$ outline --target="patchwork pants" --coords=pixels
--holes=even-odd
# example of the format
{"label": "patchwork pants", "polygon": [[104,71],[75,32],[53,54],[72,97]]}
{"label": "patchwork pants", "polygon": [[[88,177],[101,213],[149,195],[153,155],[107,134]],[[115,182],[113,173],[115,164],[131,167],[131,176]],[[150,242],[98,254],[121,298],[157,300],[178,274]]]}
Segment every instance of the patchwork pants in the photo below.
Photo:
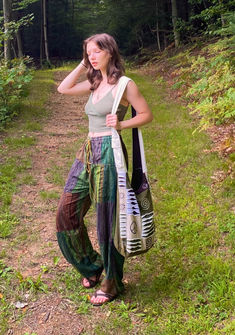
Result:
{"label": "patchwork pants", "polygon": [[[124,258],[116,249],[114,245],[114,235],[116,219],[116,205],[117,177],[116,170],[111,142],[111,136],[98,137],[88,138],[81,149],[78,153],[70,171],[68,177],[64,190],[59,203],[56,220],[57,233],[57,237],[60,248],[66,260],[74,266],[84,277],[88,278],[98,273],[103,267],[105,271],[105,277],[101,284],[101,289],[105,292],[112,294],[120,293],[123,289],[123,282],[122,284],[123,272]],[[97,233],[100,249],[100,253],[94,250],[88,235],[87,229],[84,223],[84,217],[93,201],[96,209],[97,219]],[[125,153],[125,147],[123,147]]]}

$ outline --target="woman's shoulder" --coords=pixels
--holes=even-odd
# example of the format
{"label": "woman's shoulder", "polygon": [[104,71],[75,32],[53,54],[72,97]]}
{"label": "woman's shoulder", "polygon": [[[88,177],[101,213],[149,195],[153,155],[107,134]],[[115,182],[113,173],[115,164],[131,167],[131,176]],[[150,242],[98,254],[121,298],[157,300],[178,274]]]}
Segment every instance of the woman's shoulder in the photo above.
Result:
{"label": "woman's shoulder", "polygon": [[138,88],[135,82],[132,78],[125,76],[123,76],[119,79],[121,80],[125,83],[126,87],[125,92],[128,90],[131,91],[135,92],[134,91],[138,90]]}
{"label": "woman's shoulder", "polygon": [[118,83],[121,81],[125,82],[129,83],[127,82],[133,81],[133,79],[124,75],[120,77]]}

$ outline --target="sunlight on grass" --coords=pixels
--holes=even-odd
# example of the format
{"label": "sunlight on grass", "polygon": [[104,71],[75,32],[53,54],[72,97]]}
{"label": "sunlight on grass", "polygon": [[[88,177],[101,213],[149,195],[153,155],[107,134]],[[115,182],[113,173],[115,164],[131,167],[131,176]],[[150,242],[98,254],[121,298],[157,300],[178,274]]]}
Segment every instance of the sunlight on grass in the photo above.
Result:
{"label": "sunlight on grass", "polygon": [[55,199],[59,199],[60,195],[58,192],[54,191],[46,191],[42,190],[41,192],[40,190],[40,195],[42,199],[42,200],[47,201],[45,200]]}
{"label": "sunlight on grass", "polygon": [[36,139],[33,137],[29,137],[24,135],[18,138],[10,137],[8,137],[4,140],[4,144],[7,144],[9,149],[25,148],[31,146],[35,144]]}
{"label": "sunlight on grass", "polygon": [[[24,184],[32,185],[35,184],[34,178],[28,174],[28,170],[32,168],[30,148],[36,143],[36,138],[30,134],[30,136],[26,131],[38,131],[42,129],[41,123],[42,119],[46,114],[44,105],[50,94],[52,85],[54,85],[53,76],[53,72],[46,70],[48,71],[35,71],[35,77],[28,87],[29,93],[27,97],[23,98],[20,106],[21,110],[19,117],[10,123],[5,131],[5,137],[2,142],[1,151],[0,180],[1,185],[0,192],[0,207],[1,213],[0,237],[6,237],[10,235],[14,228],[13,221],[18,219],[10,219],[9,213],[13,195],[16,191],[18,186]],[[20,128],[24,129],[23,135]]]}
{"label": "sunlight on grass", "polygon": [[[194,128],[187,111],[177,104],[163,103],[158,104],[159,99],[156,95],[164,97],[161,87],[155,87],[136,74],[129,74],[139,84],[144,95],[149,103],[154,114],[154,122],[143,129],[148,169],[155,204],[156,218],[156,230],[157,242],[154,248],[145,256],[141,257],[142,261],[135,265],[130,261],[127,266],[127,271],[140,271],[141,275],[139,285],[133,283],[128,294],[131,298],[134,294],[141,310],[149,310],[146,326],[143,334],[210,334],[211,330],[216,330],[217,324],[232,316],[235,301],[234,280],[234,265],[231,254],[224,244],[224,239],[220,232],[220,228],[228,213],[228,201],[232,205],[231,199],[223,198],[211,191],[211,177],[214,171],[225,168],[223,162],[214,154],[204,154],[203,149],[210,147],[210,141],[204,133],[192,135]],[[235,216],[230,212],[230,220],[235,223]],[[152,315],[156,307],[156,316]]]}
{"label": "sunlight on grass", "polygon": [[11,235],[15,226],[15,225],[19,224],[19,220],[13,215],[6,211],[7,212],[1,212],[0,215],[0,236],[1,238],[5,238]]}

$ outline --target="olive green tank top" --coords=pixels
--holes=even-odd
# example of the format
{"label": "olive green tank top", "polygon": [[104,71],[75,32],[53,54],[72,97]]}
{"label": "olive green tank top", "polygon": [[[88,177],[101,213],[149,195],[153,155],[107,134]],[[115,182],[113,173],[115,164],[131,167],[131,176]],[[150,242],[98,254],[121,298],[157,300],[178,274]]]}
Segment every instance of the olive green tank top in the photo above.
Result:
{"label": "olive green tank top", "polygon": [[[92,102],[93,93],[91,93],[89,98],[85,106],[85,112],[88,116],[89,122],[89,131],[92,132],[105,132],[111,129],[110,127],[106,127],[106,115],[111,113],[113,104],[114,102],[114,98],[112,93],[113,87],[106,95],[97,102],[95,103]],[[119,104],[119,106],[116,113],[119,121],[122,121],[124,118],[128,108],[128,106],[126,106]]]}

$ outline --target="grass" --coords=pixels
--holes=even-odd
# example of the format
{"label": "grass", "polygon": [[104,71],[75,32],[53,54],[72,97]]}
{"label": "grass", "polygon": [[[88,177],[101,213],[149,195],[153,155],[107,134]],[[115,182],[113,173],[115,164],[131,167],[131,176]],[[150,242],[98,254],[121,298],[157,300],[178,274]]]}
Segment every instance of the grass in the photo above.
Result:
{"label": "grass", "polygon": [[143,334],[198,334],[223,334],[223,328],[228,326],[232,320],[235,300],[234,281],[233,242],[235,230],[235,217],[231,210],[233,201],[230,195],[232,182],[229,178],[214,192],[211,187],[211,177],[216,170],[228,170],[228,166],[213,153],[205,154],[203,150],[209,148],[211,144],[207,136],[202,133],[192,135],[194,125],[187,112],[183,107],[174,103],[166,103],[167,99],[160,87],[155,87],[147,80],[137,74],[130,75],[140,87],[142,92],[148,101],[154,114],[154,121],[147,127],[143,129],[149,177],[152,188],[156,214],[156,230],[157,242],[154,248],[136,264],[128,261],[127,272],[137,271],[141,273],[139,282],[130,286],[128,297],[134,295],[141,311],[146,310],[144,320]]}
{"label": "grass", "polygon": [[[18,186],[24,184],[31,185],[35,185],[35,180],[30,173],[32,168],[31,155],[31,149],[36,143],[36,139],[34,133],[42,130],[42,124],[47,117],[48,113],[44,106],[49,97],[52,85],[54,85],[53,76],[53,71],[36,71],[35,76],[30,85],[29,94],[26,98],[22,100],[19,106],[20,110],[19,116],[12,122],[8,126],[4,131],[4,138],[2,142],[1,149],[0,181],[1,185],[0,194],[0,238],[7,240],[9,238],[9,247],[13,247],[15,242],[28,240],[28,234],[22,231],[19,218],[15,215],[11,214],[10,208],[13,194],[17,192]],[[26,277],[25,279],[20,272],[13,269],[4,264],[4,258],[8,256],[7,248],[2,248],[0,256],[0,334],[5,334],[8,328],[8,319],[15,311],[14,302],[23,301],[25,293],[30,294],[30,298],[38,292],[47,292],[47,286],[42,280],[40,275],[36,278]],[[17,311],[17,319],[20,320],[25,315],[25,309]],[[11,242],[10,239],[15,230],[16,226],[19,227],[17,236]]]}
{"label": "grass", "polygon": [[[19,185],[26,184],[32,185],[36,182],[33,177],[29,175],[32,165],[30,155],[30,148],[36,144],[36,139],[32,132],[42,130],[42,121],[48,113],[44,107],[44,105],[49,96],[51,88],[54,83],[52,77],[54,72],[50,71],[37,71],[33,80],[30,85],[29,94],[26,98],[23,98],[19,106],[20,110],[20,116],[11,123],[5,131],[4,138],[1,147],[0,181],[2,186],[0,192],[0,208],[1,212],[0,223],[0,237],[6,237],[11,235],[15,224],[18,220],[12,217],[9,213],[13,194],[16,192]],[[40,96],[38,93],[40,90]]]}
{"label": "grass", "polygon": [[64,184],[64,175],[63,170],[62,172],[63,167],[57,165],[53,162],[52,162],[50,167],[51,168],[47,169],[47,174],[48,172],[47,178],[46,178],[48,182],[53,183],[56,185],[63,186]]}
{"label": "grass", "polygon": [[[20,272],[13,269],[7,266],[4,262],[0,260],[0,307],[1,312],[0,325],[0,334],[6,334],[8,327],[8,318],[12,316],[13,314],[17,313],[17,319],[19,320],[23,318],[26,311],[27,307],[21,308],[16,313],[15,309],[15,304],[18,302],[32,301],[40,291],[41,292],[47,293],[47,285],[43,282],[41,278],[41,274],[35,279],[31,277],[24,277]],[[29,305],[26,302],[25,306]]]}
{"label": "grass", "polygon": [[9,214],[11,213],[4,211],[6,212],[1,213],[0,216],[0,238],[5,238],[11,235],[12,232],[14,227],[19,223],[19,220],[14,216],[16,215]]}
{"label": "grass", "polygon": [[46,191],[42,190],[41,192],[40,190],[40,195],[43,200],[46,201],[52,199],[59,199],[60,195],[58,192],[54,191]]}
{"label": "grass", "polygon": [[[221,183],[212,188],[212,175],[219,170],[225,171],[229,168],[226,162],[222,160],[214,153],[205,153],[211,146],[211,141],[205,133],[193,133],[197,123],[189,116],[187,109],[169,100],[165,90],[158,81],[154,84],[147,78],[133,72],[128,73],[136,82],[149,103],[154,115],[154,121],[142,130],[145,142],[146,156],[156,215],[156,244],[147,254],[128,260],[125,265],[125,273],[133,275],[128,283],[126,293],[110,304],[101,308],[103,317],[97,319],[87,300],[87,294],[79,284],[80,276],[72,269],[68,269],[55,280],[60,288],[60,293],[70,299],[77,307],[77,313],[85,315],[96,326],[84,334],[118,334],[171,335],[175,334],[186,335],[220,335],[234,332],[234,307],[235,301],[234,251],[235,217],[231,210],[233,203],[232,190],[233,182],[229,176]],[[130,131],[125,131],[122,135],[130,153]]]}

